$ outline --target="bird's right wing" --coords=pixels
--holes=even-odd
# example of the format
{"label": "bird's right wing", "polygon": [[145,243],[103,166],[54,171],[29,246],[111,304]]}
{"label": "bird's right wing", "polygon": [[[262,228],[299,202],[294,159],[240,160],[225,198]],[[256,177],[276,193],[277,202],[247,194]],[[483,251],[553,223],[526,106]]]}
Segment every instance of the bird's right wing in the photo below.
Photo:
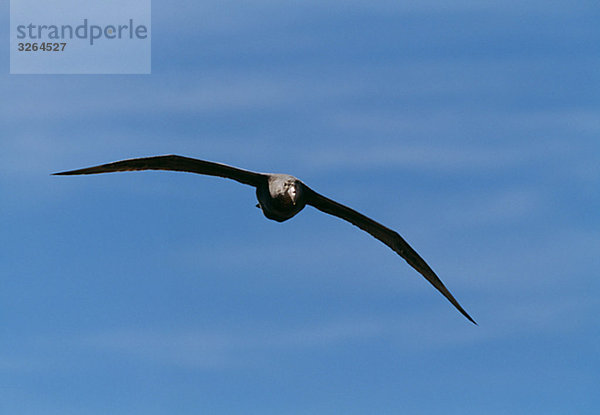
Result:
{"label": "bird's right wing", "polygon": [[56,175],[73,175],[94,174],[127,171],[154,170],[163,170],[189,172],[200,174],[223,177],[235,180],[241,183],[257,187],[268,177],[262,174],[232,167],[227,165],[174,155],[166,155],[153,157],[130,159],[92,167],[57,173],[53,173]]}
{"label": "bird's right wing", "polygon": [[436,274],[412,247],[396,232],[358,212],[348,207],[334,201],[312,190],[308,186],[304,185],[304,191],[307,203],[321,211],[335,216],[345,220],[365,231],[388,246],[406,260],[408,264],[416,270],[422,275],[447,299],[455,306],[457,310],[467,318],[471,322],[476,323],[462,307],[445,286]]}

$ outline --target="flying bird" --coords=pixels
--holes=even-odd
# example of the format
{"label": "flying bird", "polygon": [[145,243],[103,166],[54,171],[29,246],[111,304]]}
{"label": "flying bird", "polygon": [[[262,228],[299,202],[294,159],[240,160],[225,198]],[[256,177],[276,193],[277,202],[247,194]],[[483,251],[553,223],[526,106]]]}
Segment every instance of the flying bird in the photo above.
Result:
{"label": "flying bird", "polygon": [[285,174],[270,174],[253,172],[218,163],[174,155],[167,155],[125,160],[92,167],[57,173],[53,175],[79,175],[129,171],[154,170],[180,171],[229,178],[241,183],[255,187],[259,207],[267,218],[279,222],[284,222],[299,213],[307,204],[319,210],[347,221],[368,233],[388,246],[403,258],[444,296],[461,313],[472,323],[477,324],[462,307],[445,286],[435,273],[413,248],[396,232],[354,210],[316,192],[295,177]]}

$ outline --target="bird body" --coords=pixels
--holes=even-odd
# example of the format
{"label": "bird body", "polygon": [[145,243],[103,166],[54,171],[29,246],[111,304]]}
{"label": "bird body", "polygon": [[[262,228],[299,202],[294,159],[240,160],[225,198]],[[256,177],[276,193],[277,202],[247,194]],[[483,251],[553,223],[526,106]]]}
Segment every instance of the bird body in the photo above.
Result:
{"label": "bird body", "polygon": [[402,257],[444,296],[462,314],[470,321],[476,324],[452,295],[435,273],[413,248],[396,232],[350,208],[321,195],[293,176],[285,174],[270,174],[247,171],[223,164],[174,155],[167,155],[126,160],[77,170],[55,173],[55,175],[69,175],[92,174],[126,171],[153,170],[165,170],[189,172],[227,178],[255,187],[259,206],[267,218],[279,222],[283,222],[293,217],[307,205],[312,206],[319,210],[347,221],[381,241]]}
{"label": "bird body", "polygon": [[275,221],[282,222],[290,219],[302,210],[306,204],[302,182],[296,178],[292,176],[284,174],[270,174],[265,182],[257,186],[256,193],[259,202],[259,206],[267,218]]}

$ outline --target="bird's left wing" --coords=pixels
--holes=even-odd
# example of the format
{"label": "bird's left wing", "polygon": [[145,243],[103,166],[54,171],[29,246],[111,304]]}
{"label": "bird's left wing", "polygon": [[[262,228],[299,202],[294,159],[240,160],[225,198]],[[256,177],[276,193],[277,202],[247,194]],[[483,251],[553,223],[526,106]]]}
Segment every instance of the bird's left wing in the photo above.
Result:
{"label": "bird's left wing", "polygon": [[200,174],[223,177],[235,180],[241,183],[257,187],[267,176],[262,174],[237,168],[223,164],[174,155],[166,155],[152,157],[131,159],[111,163],[77,170],[55,173],[55,175],[71,175],[94,174],[127,171],[152,170],[163,170],[189,172]]}
{"label": "bird's left wing", "polygon": [[396,232],[350,208],[334,201],[312,190],[308,186],[304,185],[304,191],[307,203],[321,211],[338,217],[347,221],[367,232],[388,246],[408,262],[408,264],[420,273],[470,321],[475,324],[475,322],[452,295],[432,269],[428,265],[412,247]]}

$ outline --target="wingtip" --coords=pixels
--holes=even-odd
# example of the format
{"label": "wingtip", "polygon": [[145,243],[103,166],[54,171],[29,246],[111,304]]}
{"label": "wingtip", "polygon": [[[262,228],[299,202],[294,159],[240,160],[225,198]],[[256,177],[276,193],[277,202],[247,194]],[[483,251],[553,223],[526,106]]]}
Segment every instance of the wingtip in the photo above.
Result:
{"label": "wingtip", "polygon": [[450,298],[447,297],[450,301],[460,313],[472,323],[477,326],[478,326],[478,324],[460,305],[454,298],[453,296],[451,301]]}
{"label": "wingtip", "polygon": [[442,284],[438,286],[434,285],[434,286],[446,299],[450,301],[450,302],[455,308],[457,310],[467,319],[472,323],[478,327],[478,324],[466,311],[460,304],[438,278],[438,281]]}
{"label": "wingtip", "polygon": [[72,170],[53,173],[50,175],[55,175],[59,176],[64,175],[80,175],[97,173],[94,171],[96,168],[101,166],[98,166],[94,167],[87,168]]}
{"label": "wingtip", "polygon": [[465,314],[465,317],[472,323],[476,326],[478,326],[478,323],[472,318],[467,314]]}

